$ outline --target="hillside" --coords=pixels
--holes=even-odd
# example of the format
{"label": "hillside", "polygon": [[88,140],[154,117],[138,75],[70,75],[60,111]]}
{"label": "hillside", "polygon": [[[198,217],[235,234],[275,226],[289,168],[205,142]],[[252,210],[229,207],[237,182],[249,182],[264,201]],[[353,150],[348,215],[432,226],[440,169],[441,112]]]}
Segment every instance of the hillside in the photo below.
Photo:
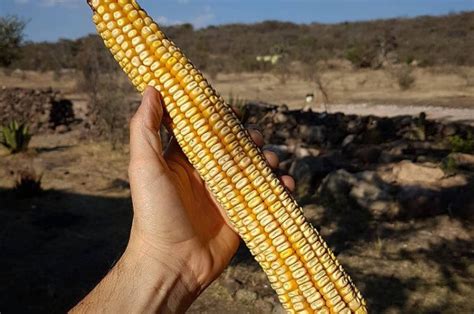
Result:
{"label": "hillside", "polygon": [[[350,60],[356,67],[380,67],[385,59],[398,63],[414,63],[421,66],[444,65],[474,65],[474,19],[474,11],[437,17],[425,16],[407,19],[403,18],[362,22],[349,22],[337,24],[296,24],[284,22],[270,21],[254,24],[235,24],[209,27],[202,29],[195,29],[189,24],[167,27],[165,31],[197,64],[201,68],[211,73],[268,70],[272,67],[256,61],[258,55],[278,54],[284,56],[280,64],[285,65],[292,61],[299,61],[307,65],[312,65],[321,60],[344,58]],[[100,47],[97,36],[92,35],[78,40],[61,40],[55,43],[27,43],[22,49],[22,58],[12,66],[16,68],[34,70],[57,70],[65,68],[73,68],[77,66],[81,52],[92,46]],[[105,49],[101,49],[104,59],[106,55]],[[108,68],[113,67],[112,63],[106,62]]]}

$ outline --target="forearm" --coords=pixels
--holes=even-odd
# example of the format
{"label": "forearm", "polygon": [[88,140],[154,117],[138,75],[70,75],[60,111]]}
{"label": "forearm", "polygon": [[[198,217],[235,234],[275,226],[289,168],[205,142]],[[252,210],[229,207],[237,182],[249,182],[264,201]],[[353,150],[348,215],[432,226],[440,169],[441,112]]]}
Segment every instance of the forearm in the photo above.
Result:
{"label": "forearm", "polygon": [[183,313],[198,295],[199,290],[189,278],[184,278],[188,275],[184,269],[180,270],[176,265],[168,266],[152,257],[148,256],[140,251],[128,248],[119,261],[94,290],[70,312],[75,313],[174,313]]}

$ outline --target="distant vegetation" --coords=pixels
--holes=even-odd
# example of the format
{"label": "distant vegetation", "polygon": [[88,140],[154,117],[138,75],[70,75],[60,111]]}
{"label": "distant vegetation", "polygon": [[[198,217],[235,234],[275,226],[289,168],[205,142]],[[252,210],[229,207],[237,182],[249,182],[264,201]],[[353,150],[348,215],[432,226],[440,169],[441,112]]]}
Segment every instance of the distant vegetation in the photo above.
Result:
{"label": "distant vegetation", "polygon": [[[416,64],[420,66],[445,65],[474,65],[474,11],[438,17],[425,16],[412,19],[402,19],[378,20],[366,22],[349,22],[331,25],[313,24],[299,25],[285,22],[269,21],[251,25],[237,24],[214,26],[196,30],[189,24],[167,27],[165,31],[186,53],[199,67],[213,76],[221,72],[260,71],[273,70],[277,72],[287,69],[286,64],[295,61],[313,65],[322,60],[347,58],[356,67],[381,67],[385,60],[405,64]],[[56,70],[79,67],[84,61],[81,55],[91,47],[96,47],[100,41],[97,36],[92,35],[78,40],[61,40],[56,43],[28,43],[22,46],[20,58],[12,63],[11,67],[34,70]],[[275,65],[258,62],[257,55],[277,54],[282,56],[281,61]],[[110,60],[100,64],[107,70],[117,69],[105,49],[101,49],[101,60]],[[400,85],[409,84],[406,80]]]}
{"label": "distant vegetation", "polygon": [[0,66],[6,67],[11,65],[14,61],[20,58],[20,46],[23,40],[23,31],[26,25],[26,22],[15,16],[6,16],[4,17],[0,16]]}

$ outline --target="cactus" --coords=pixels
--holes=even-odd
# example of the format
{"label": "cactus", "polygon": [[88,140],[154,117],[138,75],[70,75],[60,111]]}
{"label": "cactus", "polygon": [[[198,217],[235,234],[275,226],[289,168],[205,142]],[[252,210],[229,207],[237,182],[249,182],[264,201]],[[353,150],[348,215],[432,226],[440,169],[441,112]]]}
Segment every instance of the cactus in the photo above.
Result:
{"label": "cactus", "polygon": [[8,125],[1,127],[0,138],[0,143],[9,150],[11,154],[14,154],[26,150],[28,146],[31,137],[28,126],[25,124],[20,124],[16,121],[11,121]]}

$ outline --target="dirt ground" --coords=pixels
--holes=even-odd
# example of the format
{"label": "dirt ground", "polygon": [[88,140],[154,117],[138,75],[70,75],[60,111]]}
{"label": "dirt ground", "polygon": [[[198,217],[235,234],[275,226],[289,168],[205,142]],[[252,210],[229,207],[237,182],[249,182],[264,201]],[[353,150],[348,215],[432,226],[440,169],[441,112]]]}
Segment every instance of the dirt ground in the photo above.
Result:
{"label": "dirt ground", "polygon": [[[131,202],[127,175],[128,147],[113,151],[108,143],[83,140],[74,132],[33,136],[28,153],[11,156],[0,150],[0,313],[54,313],[66,311],[92,289],[120,256],[126,244],[131,220]],[[447,215],[409,221],[355,221],[350,212],[339,220],[326,223],[325,210],[309,203],[303,210],[320,231],[366,297],[372,313],[474,313],[474,230],[472,223]],[[384,70],[368,70],[336,69],[328,70],[322,75],[330,100],[329,110],[382,115],[424,112],[439,118],[474,122],[474,87],[458,69],[441,68],[437,69],[415,69],[416,83],[411,90],[401,91],[391,74]],[[242,246],[232,263],[225,272],[192,306],[188,313],[283,313],[263,273]],[[304,107],[306,93],[315,93],[316,99],[311,105],[316,110],[321,109],[320,93],[313,84],[293,77],[283,85],[275,75],[246,74],[220,74],[214,84],[223,96],[287,105],[292,108]],[[75,103],[84,104],[85,96],[76,91],[73,73],[66,74],[58,80],[50,73],[15,72],[8,76],[0,72],[0,87],[54,88],[60,90]],[[29,165],[42,175],[43,194],[30,198],[20,198],[13,190],[16,172]],[[474,69],[467,68],[461,72],[474,75]]]}
{"label": "dirt ground", "polygon": [[[449,66],[428,68],[414,68],[412,74],[415,79],[414,85],[407,90],[400,90],[394,69],[362,69],[356,70],[341,61],[336,61],[334,66],[321,71],[321,79],[322,85],[329,98],[325,107],[321,91],[315,84],[295,75],[289,76],[284,83],[280,77],[273,74],[247,73],[219,74],[211,83],[226,99],[253,101],[261,101],[274,104],[285,104],[291,108],[309,107],[316,111],[327,110],[332,113],[337,111],[352,114],[371,114],[381,116],[388,116],[408,114],[417,114],[424,110],[428,118],[443,119],[449,121],[463,121],[474,124],[474,68]],[[0,87],[47,88],[51,87],[64,93],[66,97],[80,104],[84,103],[86,96],[76,92],[75,73],[71,71],[63,73],[61,77],[57,77],[52,73],[43,73],[15,71],[8,76],[0,70]],[[308,104],[305,100],[307,94],[314,94],[314,100]]]}
{"label": "dirt ground", "polygon": [[[0,311],[7,313],[49,313],[64,312],[84,296],[112,266],[125,247],[131,220],[130,193],[127,178],[128,147],[113,151],[108,143],[79,142],[73,132],[68,134],[35,136],[30,151],[24,155],[8,156],[2,151],[0,161],[0,269]],[[420,220],[384,222],[359,221],[355,230],[353,215],[348,215],[330,223],[324,223],[324,210],[310,204],[305,207],[305,212],[314,224],[321,227],[321,231],[334,251],[365,295],[373,313],[471,313],[474,309],[474,249],[473,242],[474,230],[471,224],[453,217],[443,216]],[[226,271],[192,306],[188,313],[280,313],[281,309],[263,273],[243,246]],[[37,197],[23,199],[18,197],[13,190],[15,170],[30,164],[43,174],[42,180],[45,191]]]}

